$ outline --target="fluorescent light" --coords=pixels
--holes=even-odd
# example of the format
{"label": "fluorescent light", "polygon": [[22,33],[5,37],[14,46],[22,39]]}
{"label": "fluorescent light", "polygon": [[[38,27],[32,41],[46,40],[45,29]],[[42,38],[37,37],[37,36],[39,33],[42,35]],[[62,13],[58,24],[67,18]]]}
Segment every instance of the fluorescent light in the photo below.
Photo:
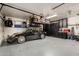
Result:
{"label": "fluorescent light", "polygon": [[46,19],[49,19],[57,16],[58,15],[54,15],[46,17]]}

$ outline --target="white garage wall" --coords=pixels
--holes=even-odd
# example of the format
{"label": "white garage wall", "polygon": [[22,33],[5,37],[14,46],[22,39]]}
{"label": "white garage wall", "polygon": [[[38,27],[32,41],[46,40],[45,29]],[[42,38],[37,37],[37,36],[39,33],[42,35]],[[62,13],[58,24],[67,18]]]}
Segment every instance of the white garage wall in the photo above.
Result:
{"label": "white garage wall", "polygon": [[70,30],[73,26],[74,27],[74,31],[75,35],[79,35],[79,25],[78,26],[74,26],[78,24],[79,24],[79,20],[79,16],[74,16],[76,17],[72,17],[68,18],[68,27]]}
{"label": "white garage wall", "polygon": [[3,40],[3,26],[1,16],[2,18],[1,12],[0,15],[0,46]]}
{"label": "white garage wall", "polygon": [[14,26],[15,22],[22,22],[27,20],[23,19],[12,17],[6,17],[6,19],[9,18],[11,18],[13,22],[13,26],[11,27],[7,27],[3,28],[5,29],[4,32],[5,30],[4,35],[4,39],[7,40],[5,39],[9,36],[7,35],[12,35],[14,33],[20,33],[25,31],[27,29],[25,28],[15,28]]}
{"label": "white garage wall", "polygon": [[[10,36],[15,33],[21,33],[25,31],[26,30],[28,29],[26,28],[15,28],[14,25],[16,23],[25,22],[23,21],[27,22],[27,25],[29,25],[29,20],[27,19],[28,20],[24,19],[23,19],[12,17],[8,17],[7,15],[6,20],[9,18],[11,18],[11,19],[13,22],[13,26],[11,27],[4,27],[4,32],[2,32],[3,30],[3,28],[0,28],[1,32],[0,33],[1,40],[3,38],[6,42],[6,39],[8,38],[8,34]],[[41,27],[43,29],[42,25],[39,29],[39,27],[37,28],[38,27],[35,28],[27,26],[30,27],[28,28],[40,30]],[[2,35],[3,33],[3,37]]]}

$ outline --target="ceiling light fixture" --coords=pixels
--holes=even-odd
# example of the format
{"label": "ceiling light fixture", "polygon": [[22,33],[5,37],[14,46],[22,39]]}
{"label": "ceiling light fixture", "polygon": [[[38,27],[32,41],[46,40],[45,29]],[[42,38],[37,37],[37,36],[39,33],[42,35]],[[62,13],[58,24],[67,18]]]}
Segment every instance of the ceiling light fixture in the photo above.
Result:
{"label": "ceiling light fixture", "polygon": [[46,17],[46,19],[49,19],[57,16],[59,15],[54,15]]}

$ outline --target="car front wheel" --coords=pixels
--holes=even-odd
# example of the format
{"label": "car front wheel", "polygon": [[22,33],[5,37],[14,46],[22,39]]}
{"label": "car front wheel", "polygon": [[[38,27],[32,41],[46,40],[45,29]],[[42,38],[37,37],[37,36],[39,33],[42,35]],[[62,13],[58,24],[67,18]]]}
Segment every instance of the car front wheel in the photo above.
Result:
{"label": "car front wheel", "polygon": [[20,44],[25,42],[25,37],[23,36],[19,36],[17,42]]}
{"label": "car front wheel", "polygon": [[41,39],[44,39],[45,37],[44,33],[43,35],[42,33],[40,36]]}

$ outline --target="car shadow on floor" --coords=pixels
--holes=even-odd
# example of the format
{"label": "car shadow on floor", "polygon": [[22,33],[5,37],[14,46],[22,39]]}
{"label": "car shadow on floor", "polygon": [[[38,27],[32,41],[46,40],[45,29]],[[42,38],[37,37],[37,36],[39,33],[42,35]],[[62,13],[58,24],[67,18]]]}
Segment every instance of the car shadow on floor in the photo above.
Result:
{"label": "car shadow on floor", "polygon": [[[6,46],[17,45],[20,43],[15,42],[11,44],[10,44],[5,41],[4,41],[1,47]],[[24,43],[32,41],[40,40],[42,39],[33,39],[35,40],[31,40],[24,42]],[[23,43],[22,42],[22,44],[23,44]]]}

